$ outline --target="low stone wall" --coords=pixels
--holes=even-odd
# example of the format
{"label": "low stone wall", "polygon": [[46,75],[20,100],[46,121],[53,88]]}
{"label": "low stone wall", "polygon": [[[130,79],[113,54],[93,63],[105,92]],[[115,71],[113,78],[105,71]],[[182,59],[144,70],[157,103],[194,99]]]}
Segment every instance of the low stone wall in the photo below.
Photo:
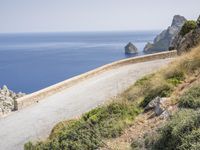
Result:
{"label": "low stone wall", "polygon": [[89,78],[106,71],[112,69],[125,65],[135,63],[144,62],[158,59],[162,59],[174,57],[177,55],[177,51],[175,49],[174,51],[170,51],[153,54],[151,54],[143,56],[134,57],[126,59],[125,59],[108,64],[93,70],[85,73],[66,80],[41,90],[25,96],[16,100],[14,104],[15,110],[17,110],[21,109],[30,105],[38,102],[46,97],[50,96],[69,87],[70,87],[79,82]]}

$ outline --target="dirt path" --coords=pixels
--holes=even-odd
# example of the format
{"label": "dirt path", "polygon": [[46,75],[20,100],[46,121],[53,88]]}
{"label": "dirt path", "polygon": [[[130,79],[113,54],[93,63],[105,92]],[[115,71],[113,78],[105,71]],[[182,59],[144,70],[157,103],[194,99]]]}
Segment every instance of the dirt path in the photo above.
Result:
{"label": "dirt path", "polygon": [[162,59],[158,60],[128,65],[113,69],[100,74],[90,78],[75,85],[63,91],[46,98],[38,103],[34,105],[13,113],[6,117],[0,119],[0,150],[14,150],[23,149],[24,143],[30,140],[38,140],[47,137],[54,125],[61,121],[75,117],[93,108],[102,103],[110,98],[115,96],[120,93],[127,88],[132,84],[139,78],[153,71],[170,62],[173,59]]}

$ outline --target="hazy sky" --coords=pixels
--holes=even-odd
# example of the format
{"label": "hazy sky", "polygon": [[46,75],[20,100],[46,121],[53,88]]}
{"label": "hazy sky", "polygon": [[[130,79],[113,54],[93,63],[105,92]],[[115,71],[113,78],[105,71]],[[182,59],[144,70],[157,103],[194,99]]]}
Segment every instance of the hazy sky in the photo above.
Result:
{"label": "hazy sky", "polygon": [[196,19],[200,13],[200,0],[0,0],[0,32],[43,32],[78,31],[84,31],[127,30],[143,30],[162,29],[167,27],[171,22],[173,15],[178,14],[182,15],[189,19]]}

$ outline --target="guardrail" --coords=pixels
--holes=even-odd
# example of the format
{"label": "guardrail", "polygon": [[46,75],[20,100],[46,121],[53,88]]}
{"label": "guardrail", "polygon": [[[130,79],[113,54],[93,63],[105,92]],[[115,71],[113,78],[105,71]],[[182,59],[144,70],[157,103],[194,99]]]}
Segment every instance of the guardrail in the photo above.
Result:
{"label": "guardrail", "polygon": [[63,81],[51,86],[38,91],[27,95],[16,100],[15,99],[14,106],[15,110],[18,110],[38,102],[44,98],[52,95],[56,93],[72,86],[79,82],[96,75],[106,71],[112,69],[125,65],[135,63],[144,62],[158,59],[162,59],[169,58],[177,56],[177,51],[175,50],[171,51],[163,52],[142,56],[134,57],[117,61],[103,66],[98,68],[82,74]]}

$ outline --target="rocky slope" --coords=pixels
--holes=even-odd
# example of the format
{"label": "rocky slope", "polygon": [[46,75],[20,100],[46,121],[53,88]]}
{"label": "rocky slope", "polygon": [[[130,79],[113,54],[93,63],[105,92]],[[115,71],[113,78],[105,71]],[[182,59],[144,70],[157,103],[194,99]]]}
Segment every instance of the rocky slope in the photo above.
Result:
{"label": "rocky slope", "polygon": [[193,30],[192,30],[188,33],[183,36],[182,37],[181,33],[177,34],[173,41],[172,42],[170,46],[170,49],[176,49],[178,52],[178,54],[184,53],[185,52],[190,51],[191,48],[199,44],[200,40],[200,15],[199,18],[197,20],[197,27]]}
{"label": "rocky slope", "polygon": [[0,87],[0,116],[4,115],[14,110],[14,100],[21,97],[25,95],[24,93],[18,92],[20,93],[15,93],[7,88],[8,87],[4,85],[1,89]]}
{"label": "rocky slope", "polygon": [[171,42],[172,42],[176,35],[178,34],[186,20],[184,17],[179,15],[175,15],[173,18],[171,26],[170,26],[165,30],[163,31],[157,36],[156,37],[153,42],[154,43],[150,43],[148,42],[144,48],[144,52],[152,52],[168,50]]}

